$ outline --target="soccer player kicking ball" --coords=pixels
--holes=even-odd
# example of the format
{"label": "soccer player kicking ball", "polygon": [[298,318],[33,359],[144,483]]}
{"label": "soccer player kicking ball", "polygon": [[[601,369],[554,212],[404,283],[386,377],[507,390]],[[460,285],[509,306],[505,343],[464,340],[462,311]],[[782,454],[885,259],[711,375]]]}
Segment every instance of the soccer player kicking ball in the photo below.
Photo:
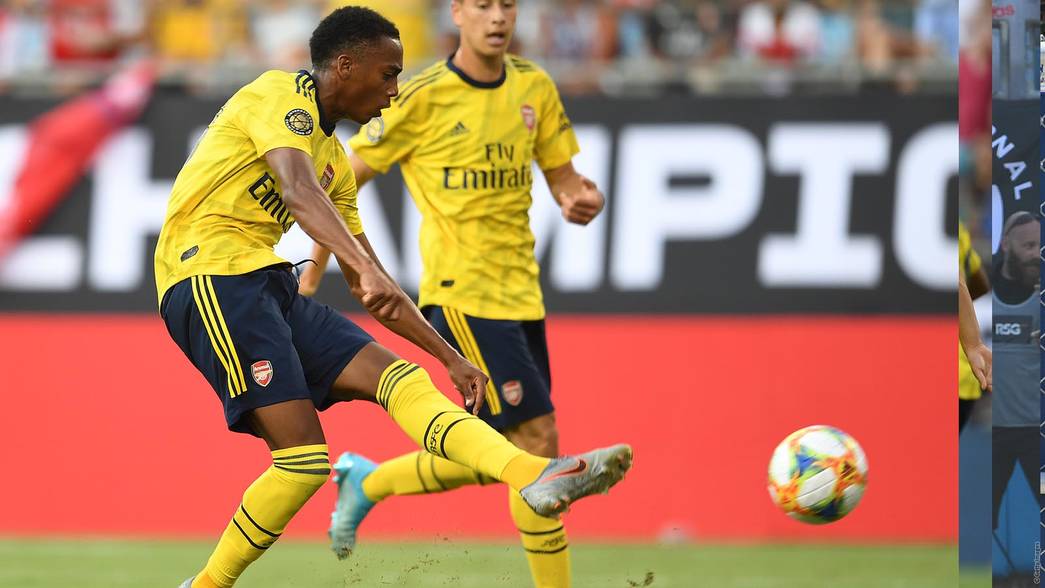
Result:
{"label": "soccer player kicking ball", "polygon": [[[487,379],[481,370],[458,354],[424,319],[402,290],[382,271],[364,235],[356,209],[356,185],[348,159],[333,130],[337,120],[348,118],[363,124],[380,113],[398,93],[397,77],[402,68],[402,48],[396,26],[371,10],[353,7],[336,10],[319,24],[310,41],[313,73],[269,71],[237,92],[218,113],[176,179],[154,259],[160,311],[172,338],[218,393],[229,429],[262,437],[271,451],[272,465],[249,486],[205,567],[181,587],[228,587],[281,535],[289,521],[330,475],[328,450],[317,412],[337,402],[362,399],[378,402],[398,425],[425,450],[518,489],[527,506],[547,517],[561,512],[575,499],[606,490],[621,479],[631,463],[631,449],[621,445],[570,458],[551,460],[522,451],[473,414],[482,409]],[[297,292],[299,286],[287,262],[274,255],[274,245],[295,222],[336,256],[352,293],[375,319],[440,360],[473,413],[465,412],[438,391],[423,368],[395,356],[349,320]]]}
{"label": "soccer player kicking ball", "polygon": [[[423,266],[419,306],[437,331],[493,380],[484,384],[486,402],[478,415],[523,450],[547,457],[558,456],[558,436],[550,394],[550,379],[542,297],[529,220],[533,161],[537,161],[567,221],[587,225],[603,208],[604,198],[592,182],[575,171],[570,159],[580,150],[552,79],[534,63],[506,53],[516,24],[516,2],[504,0],[453,0],[451,10],[460,32],[460,48],[448,59],[439,61],[407,82],[381,118],[373,120],[351,140],[351,164],[359,185],[399,162],[410,191],[423,217],[420,233]],[[340,495],[330,531],[337,556],[346,557],[355,544],[357,527],[375,503],[389,496],[436,492],[493,481],[484,473],[433,453],[416,452],[376,465],[360,455],[344,454],[335,465]],[[564,587],[570,584],[570,562],[564,526],[557,518],[535,509],[513,486],[509,493],[510,511],[521,537],[537,587]],[[302,293],[313,293],[328,259],[321,242],[313,253],[318,266],[307,268],[301,279]]]}

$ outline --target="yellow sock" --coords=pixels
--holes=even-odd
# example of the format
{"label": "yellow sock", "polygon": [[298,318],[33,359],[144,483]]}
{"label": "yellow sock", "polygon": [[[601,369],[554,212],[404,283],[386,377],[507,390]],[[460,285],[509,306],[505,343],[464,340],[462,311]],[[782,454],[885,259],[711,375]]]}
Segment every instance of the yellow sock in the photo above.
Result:
{"label": "yellow sock", "polygon": [[328,479],[330,470],[327,444],[303,446],[273,451],[273,465],[247,488],[241,504],[221,537],[204,570],[198,574],[192,588],[230,588],[249,564],[256,560],[282,533],[290,520],[307,501]]}
{"label": "yellow sock", "polygon": [[379,382],[377,400],[404,431],[427,452],[468,467],[492,478],[497,479],[518,490],[532,482],[551,460],[531,455],[519,449],[477,417],[473,416],[454,404],[437,389],[423,368],[402,360],[396,360],[384,371]]}
{"label": "yellow sock", "polygon": [[442,492],[467,485],[485,485],[498,481],[465,466],[423,451],[416,451],[384,462],[364,479],[362,486],[364,494],[372,501],[377,502],[391,495],[395,496]]}
{"label": "yellow sock", "polygon": [[519,531],[522,544],[525,550],[535,588],[570,588],[571,566],[567,538],[561,520],[542,517],[533,511],[515,490],[509,490],[509,506],[514,523]]}

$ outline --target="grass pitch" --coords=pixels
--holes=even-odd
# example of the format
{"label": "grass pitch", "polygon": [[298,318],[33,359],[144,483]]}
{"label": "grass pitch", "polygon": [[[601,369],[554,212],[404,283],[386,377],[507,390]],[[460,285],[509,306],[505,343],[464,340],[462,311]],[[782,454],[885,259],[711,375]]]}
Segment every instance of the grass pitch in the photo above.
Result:
{"label": "grass pitch", "polygon": [[[767,546],[592,544],[577,542],[571,547],[575,588],[696,587],[723,588],[954,588],[986,588],[991,580],[987,572],[963,573],[959,585],[955,546]],[[365,543],[348,562],[338,562],[323,543],[281,541],[247,571],[236,588],[443,587],[530,587],[529,574],[522,551],[513,543],[464,543],[443,539],[425,542],[399,543]],[[174,588],[202,565],[212,546],[210,542],[0,539],[0,588]]]}

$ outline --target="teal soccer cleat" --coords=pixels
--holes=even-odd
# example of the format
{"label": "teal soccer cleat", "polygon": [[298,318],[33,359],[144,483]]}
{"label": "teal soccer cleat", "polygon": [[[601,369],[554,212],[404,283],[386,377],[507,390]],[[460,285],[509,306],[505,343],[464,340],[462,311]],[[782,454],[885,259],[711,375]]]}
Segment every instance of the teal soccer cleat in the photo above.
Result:
{"label": "teal soccer cleat", "polygon": [[631,466],[633,454],[630,446],[622,444],[595,450],[583,454],[553,459],[537,479],[520,491],[521,496],[538,515],[553,518],[568,510],[570,504],[578,499],[597,493],[605,493],[622,479]]}
{"label": "teal soccer cleat", "polygon": [[363,480],[377,468],[377,464],[363,456],[349,452],[344,452],[333,466],[338,487],[338,496],[335,510],[332,514],[329,534],[332,541],[331,547],[338,559],[343,560],[350,556],[357,540],[357,528],[375,504],[365,496],[362,487]]}

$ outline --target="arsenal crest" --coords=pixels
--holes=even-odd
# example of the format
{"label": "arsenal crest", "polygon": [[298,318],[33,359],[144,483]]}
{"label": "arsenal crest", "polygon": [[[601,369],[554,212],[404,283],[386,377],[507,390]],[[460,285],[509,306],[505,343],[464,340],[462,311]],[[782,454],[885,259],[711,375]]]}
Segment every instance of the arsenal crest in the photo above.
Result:
{"label": "arsenal crest", "polygon": [[256,383],[265,388],[272,381],[273,373],[273,368],[271,362],[268,360],[261,360],[251,364],[251,374]]}
{"label": "arsenal crest", "polygon": [[505,401],[514,406],[518,406],[521,402],[523,395],[523,387],[520,381],[516,380],[512,380],[504,383],[502,386],[502,395]]}
{"label": "arsenal crest", "polygon": [[332,165],[328,163],[320,179],[321,186],[324,190],[328,188],[332,181],[334,177],[335,173]]}
{"label": "arsenal crest", "polygon": [[528,104],[521,107],[521,112],[524,123],[529,131],[532,132],[536,123],[536,114],[534,108]]}

